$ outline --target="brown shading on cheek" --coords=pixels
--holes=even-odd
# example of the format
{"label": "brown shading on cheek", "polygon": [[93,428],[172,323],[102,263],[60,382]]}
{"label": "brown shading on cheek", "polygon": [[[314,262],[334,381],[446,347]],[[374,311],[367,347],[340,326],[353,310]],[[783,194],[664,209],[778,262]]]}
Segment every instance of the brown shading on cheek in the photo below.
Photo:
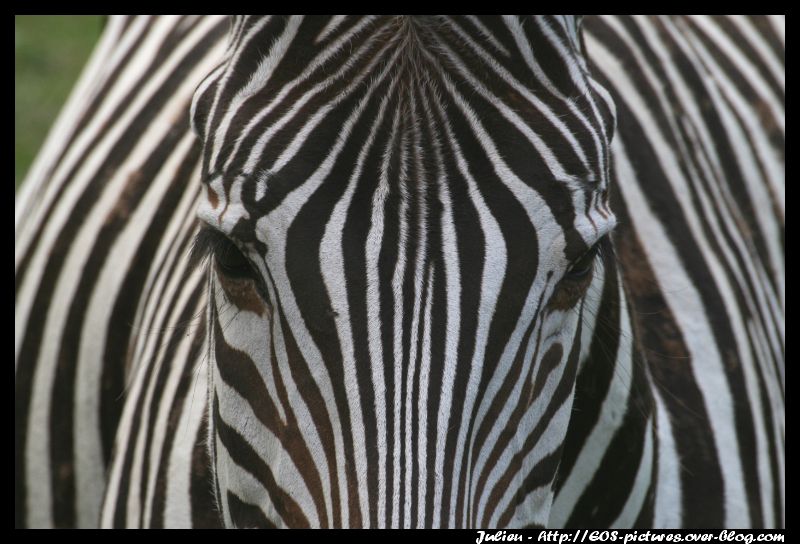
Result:
{"label": "brown shading on cheek", "polygon": [[222,288],[232,304],[234,304],[238,309],[255,313],[260,317],[269,316],[269,308],[257,290],[254,280],[247,278],[230,278],[218,272],[217,277]]}
{"label": "brown shading on cheek", "polygon": [[128,220],[133,210],[133,206],[138,200],[136,196],[137,191],[142,185],[145,179],[141,170],[135,170],[129,173],[128,178],[114,206],[105,219],[105,225],[110,228],[116,228],[115,226],[124,221]]}
{"label": "brown shading on cheek", "polygon": [[784,134],[768,103],[764,100],[760,98],[756,98],[752,103],[762,126],[766,132],[773,148],[781,150],[784,146]]}
{"label": "brown shading on cheek", "polygon": [[219,203],[219,200],[217,196],[215,191],[208,186],[206,188],[207,198],[212,207],[212,208],[216,209]]}

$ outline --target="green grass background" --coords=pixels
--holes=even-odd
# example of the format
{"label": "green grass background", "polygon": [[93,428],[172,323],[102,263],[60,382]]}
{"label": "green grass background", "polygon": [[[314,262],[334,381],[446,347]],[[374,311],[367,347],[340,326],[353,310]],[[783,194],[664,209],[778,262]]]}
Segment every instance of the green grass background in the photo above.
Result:
{"label": "green grass background", "polygon": [[101,33],[106,18],[99,16],[15,16],[15,190],[19,187],[54,121],[67,98]]}

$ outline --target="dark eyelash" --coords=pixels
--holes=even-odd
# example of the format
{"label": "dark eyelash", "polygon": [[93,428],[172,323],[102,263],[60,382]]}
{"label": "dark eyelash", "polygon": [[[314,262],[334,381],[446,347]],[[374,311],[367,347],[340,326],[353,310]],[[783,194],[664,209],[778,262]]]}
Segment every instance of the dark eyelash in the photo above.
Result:
{"label": "dark eyelash", "polygon": [[194,238],[189,254],[189,261],[191,266],[197,266],[214,254],[216,250],[227,247],[231,242],[220,232],[208,226],[202,226]]}

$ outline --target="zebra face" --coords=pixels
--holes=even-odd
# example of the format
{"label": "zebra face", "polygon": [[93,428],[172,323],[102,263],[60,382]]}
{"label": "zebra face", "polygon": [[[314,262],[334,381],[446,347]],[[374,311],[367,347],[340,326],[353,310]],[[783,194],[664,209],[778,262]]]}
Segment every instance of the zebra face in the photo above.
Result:
{"label": "zebra face", "polygon": [[232,24],[226,61],[199,86],[192,107],[192,123],[203,144],[204,195],[198,212],[203,225],[196,246],[214,255],[209,268],[209,440],[218,506],[227,526],[484,526],[546,524],[552,499],[552,486],[568,421],[581,345],[583,308],[603,276],[594,269],[595,253],[616,221],[607,206],[608,147],[614,126],[613,107],[606,92],[588,76],[580,50],[577,22],[564,18],[275,17],[238,19]]}

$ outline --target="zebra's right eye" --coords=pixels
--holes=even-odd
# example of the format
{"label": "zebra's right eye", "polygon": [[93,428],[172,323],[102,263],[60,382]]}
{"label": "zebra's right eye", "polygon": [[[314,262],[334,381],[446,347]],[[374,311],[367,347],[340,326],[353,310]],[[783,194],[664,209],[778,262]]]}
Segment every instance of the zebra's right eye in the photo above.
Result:
{"label": "zebra's right eye", "polygon": [[600,247],[600,243],[597,243],[591,248],[577,261],[573,264],[565,275],[565,279],[576,281],[581,280],[591,273],[594,267],[596,257]]}
{"label": "zebra's right eye", "polygon": [[598,254],[601,250],[601,242],[598,242],[571,265],[556,287],[552,296],[548,304],[548,308],[564,310],[574,307],[581,299],[585,295],[593,277],[593,272],[596,265]]}

